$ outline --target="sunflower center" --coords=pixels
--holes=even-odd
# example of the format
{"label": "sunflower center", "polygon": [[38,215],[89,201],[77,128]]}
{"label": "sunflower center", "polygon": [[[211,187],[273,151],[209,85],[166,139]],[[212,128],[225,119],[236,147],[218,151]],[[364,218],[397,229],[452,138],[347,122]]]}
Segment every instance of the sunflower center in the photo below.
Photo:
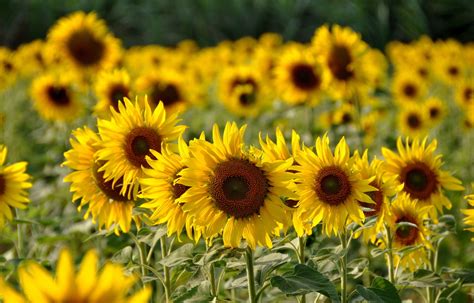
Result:
{"label": "sunflower center", "polygon": [[244,93],[240,94],[239,99],[239,103],[244,106],[248,106],[254,104],[256,101],[256,97],[255,93],[251,92],[252,93]]}
{"label": "sunflower center", "polygon": [[5,193],[6,189],[6,181],[4,176],[2,175],[4,174],[0,174],[0,196],[1,196]]}
{"label": "sunflower center", "polygon": [[[416,227],[408,225],[400,225],[402,226],[398,226],[395,233],[396,241],[400,243],[405,246],[416,244],[415,243],[418,237],[418,230]],[[416,224],[416,221],[411,218],[407,216],[403,216],[403,217],[397,220],[396,223],[409,223]]]}
{"label": "sunflower center", "polygon": [[433,107],[429,109],[429,112],[430,118],[434,119],[438,117],[440,113],[440,112],[439,108],[435,107]]}
{"label": "sunflower center", "polygon": [[418,73],[422,78],[426,78],[428,76],[428,72],[426,68],[425,67],[421,67],[418,69]]}
{"label": "sunflower center", "polygon": [[49,99],[53,101],[55,105],[62,106],[67,106],[70,102],[70,100],[68,92],[66,88],[61,86],[52,86],[48,87],[47,92]]}
{"label": "sunflower center", "polygon": [[164,85],[156,84],[151,94],[151,98],[157,105],[161,100],[165,106],[165,107],[170,106],[177,102],[181,100],[181,95],[177,87],[173,84],[168,84]]}
{"label": "sunflower center", "polygon": [[93,65],[99,62],[102,58],[104,54],[105,47],[102,41],[98,40],[89,30],[85,29],[76,32],[72,34],[67,43],[67,46],[71,54],[77,62],[84,66],[88,66]]}
{"label": "sunflower center", "polygon": [[121,84],[116,84],[110,89],[109,96],[109,100],[111,104],[116,111],[118,111],[118,106],[119,102],[123,100],[125,96],[126,97],[129,98],[129,89],[125,86]]}
{"label": "sunflower center", "polygon": [[339,45],[333,46],[329,55],[328,62],[328,66],[331,72],[334,76],[336,78],[343,81],[347,80],[353,77],[353,72],[349,68],[350,63],[351,65],[352,60],[350,52],[347,47]]}
{"label": "sunflower center", "polygon": [[415,129],[421,128],[420,127],[422,123],[421,120],[419,116],[413,113],[410,113],[407,118],[407,122],[410,128]]}
{"label": "sunflower center", "polygon": [[146,160],[146,155],[154,159],[155,159],[150,150],[154,150],[160,153],[161,149],[161,137],[157,134],[155,130],[147,127],[139,127],[132,130],[127,136],[125,142],[125,153],[127,158],[134,166],[139,167],[143,166],[150,169],[150,166]]}
{"label": "sunflower center", "polygon": [[13,64],[8,61],[3,61],[3,65],[5,70],[8,72],[12,71],[13,69]]}
{"label": "sunflower center", "polygon": [[351,187],[350,182],[345,172],[340,168],[336,166],[331,166],[322,168],[316,177],[315,184],[315,190],[318,197],[325,203],[332,205],[338,205],[345,202],[345,201],[351,192]]}
{"label": "sunflower center", "polygon": [[104,171],[98,171],[100,166],[97,163],[93,168],[94,179],[96,184],[102,192],[104,194],[110,199],[120,202],[125,202],[130,200],[121,194],[120,193],[123,186],[123,182],[122,178],[117,181],[113,187],[113,180],[105,181],[104,175]]}
{"label": "sunflower center", "polygon": [[417,87],[414,85],[410,83],[408,83],[403,87],[403,91],[404,95],[410,98],[414,98],[417,94]]}
{"label": "sunflower center", "polygon": [[342,117],[342,122],[343,124],[347,124],[351,122],[352,120],[352,115],[349,113],[344,113]]}
{"label": "sunflower center", "polygon": [[246,160],[236,159],[232,159],[225,162],[218,164],[214,172],[214,176],[211,181],[210,188],[210,192],[218,208],[223,211],[228,215],[237,218],[243,218],[258,214],[260,209],[263,205],[268,191],[268,181],[262,170],[254,164]]}
{"label": "sunflower center", "polygon": [[448,73],[452,76],[457,76],[459,73],[459,69],[455,66],[450,66],[448,69]]}
{"label": "sunflower center", "polygon": [[371,181],[370,185],[378,189],[377,191],[368,192],[369,197],[376,203],[372,203],[360,202],[358,203],[362,206],[360,207],[366,208],[363,211],[366,217],[373,216],[379,214],[383,204],[383,198],[384,200],[383,194],[379,187],[375,181]]}
{"label": "sunflower center", "polygon": [[295,86],[303,90],[312,90],[319,86],[321,81],[319,77],[315,73],[311,65],[305,64],[297,64],[292,68],[291,73],[291,77],[293,82]]}
{"label": "sunflower center", "polygon": [[465,87],[463,94],[466,101],[470,101],[474,94],[474,90],[469,87],[467,87],[466,89]]}
{"label": "sunflower center", "polygon": [[400,175],[400,179],[404,184],[404,190],[409,193],[411,197],[416,199],[423,200],[428,199],[437,189],[437,184],[438,184],[436,176],[432,170],[423,162],[416,162],[409,164],[403,168]]}

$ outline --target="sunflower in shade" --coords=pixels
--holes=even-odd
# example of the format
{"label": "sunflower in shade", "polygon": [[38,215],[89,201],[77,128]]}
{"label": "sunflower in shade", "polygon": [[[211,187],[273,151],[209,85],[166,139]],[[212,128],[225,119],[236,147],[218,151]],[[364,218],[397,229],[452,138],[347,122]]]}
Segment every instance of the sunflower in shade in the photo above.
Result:
{"label": "sunflower in shade", "polygon": [[235,123],[227,123],[222,136],[217,125],[213,127],[213,143],[201,139],[197,139],[190,142],[191,157],[186,159],[184,163],[186,167],[180,173],[178,183],[190,187],[177,201],[183,204],[183,210],[194,218],[194,225],[202,229],[203,235],[208,241],[222,233],[225,246],[238,247],[243,238],[253,250],[257,245],[272,247],[271,236],[279,225],[286,220],[286,208],[280,197],[293,197],[293,193],[288,189],[291,183],[292,175],[287,171],[292,163],[292,159],[269,161],[262,159],[261,152],[249,152],[243,140],[246,126],[239,129]]}
{"label": "sunflower in shade", "polygon": [[28,197],[27,189],[32,186],[31,182],[29,181],[31,177],[26,173],[27,162],[19,162],[9,165],[5,165],[5,162],[7,154],[7,148],[3,145],[0,144],[0,228],[4,225],[6,220],[11,221],[13,218],[13,214],[12,209],[24,209],[30,201]]}
{"label": "sunflower in shade", "polygon": [[318,137],[315,144],[316,153],[305,146],[296,156],[295,161],[299,164],[292,167],[296,172],[296,188],[299,195],[299,206],[294,216],[294,226],[298,235],[311,234],[311,228],[322,222],[323,226],[323,233],[329,236],[343,233],[349,223],[354,222],[361,225],[365,218],[364,212],[358,203],[363,202],[371,204],[375,203],[368,194],[378,189],[369,184],[375,180],[375,176],[364,178],[354,169],[353,164],[354,159],[350,157],[349,148],[344,138],[340,140],[333,153],[329,146],[329,138],[325,134],[322,138]]}
{"label": "sunflower in shade", "polygon": [[120,41],[109,32],[104,21],[98,18],[95,12],[85,13],[80,11],[59,19],[55,25],[51,28],[48,34],[48,41],[52,46],[51,51],[59,54],[62,58],[80,71],[95,71],[114,67],[119,61],[121,54],[121,50]]}
{"label": "sunflower in shade", "polygon": [[34,303],[77,302],[103,302],[126,303],[147,303],[151,295],[151,287],[146,287],[136,292],[132,290],[139,280],[137,276],[126,275],[121,265],[110,263],[105,264],[102,269],[98,271],[99,255],[93,250],[86,253],[78,270],[76,272],[71,253],[64,248],[60,253],[56,268],[56,274],[54,278],[43,266],[31,260],[20,266],[18,273],[21,292],[6,284],[0,277],[0,290],[5,303]]}
{"label": "sunflower in shade", "polygon": [[31,85],[30,93],[34,106],[40,115],[46,120],[61,121],[72,121],[83,113],[84,107],[74,86],[74,80],[72,77],[64,75],[60,75],[58,71],[50,73],[44,74],[34,79]]}
{"label": "sunflower in shade", "polygon": [[437,141],[435,140],[428,144],[427,137],[421,141],[417,138],[410,141],[407,137],[405,145],[400,137],[397,141],[398,154],[386,148],[382,148],[382,153],[386,159],[384,166],[388,176],[397,176],[397,182],[404,185],[403,191],[412,199],[416,199],[419,206],[433,206],[430,210],[429,214],[432,219],[436,220],[438,214],[443,213],[443,208],[450,209],[452,205],[450,201],[444,194],[444,190],[453,190],[458,191],[464,189],[460,180],[454,177],[447,171],[441,169],[442,163],[442,155],[436,155]]}
{"label": "sunflower in shade", "polygon": [[138,191],[138,178],[143,175],[142,167],[149,168],[149,164],[146,160],[147,156],[155,158],[150,150],[161,151],[162,143],[170,143],[177,140],[187,126],[175,124],[179,121],[176,114],[167,116],[163,103],[161,101],[152,111],[146,96],[142,99],[136,98],[135,104],[126,98],[118,106],[118,112],[112,109],[110,119],[98,119],[98,129],[101,140],[96,156],[101,165],[98,171],[102,173],[106,182],[113,180],[112,188],[120,181],[122,185],[120,193],[129,197]]}
{"label": "sunflower in shade", "polygon": [[127,71],[120,69],[122,70],[105,71],[100,74],[95,85],[95,93],[98,100],[94,108],[94,113],[100,117],[106,117],[110,116],[110,109],[111,105],[118,112],[118,103],[125,98],[131,99],[131,82],[130,77]]}
{"label": "sunflower in shade", "polygon": [[120,180],[114,184],[110,181],[104,180],[104,173],[99,171],[101,162],[96,161],[94,155],[97,151],[100,140],[97,134],[87,127],[77,129],[72,132],[73,138],[70,139],[71,149],[64,154],[66,161],[62,164],[74,170],[64,178],[64,182],[71,182],[70,191],[73,192],[73,201],[80,200],[79,210],[86,205],[88,208],[84,216],[86,220],[90,215],[93,221],[98,223],[99,229],[105,226],[108,230],[112,225],[116,234],[121,230],[126,233],[130,230],[132,218],[132,210],[135,204],[135,197],[127,198],[121,191],[124,185]]}

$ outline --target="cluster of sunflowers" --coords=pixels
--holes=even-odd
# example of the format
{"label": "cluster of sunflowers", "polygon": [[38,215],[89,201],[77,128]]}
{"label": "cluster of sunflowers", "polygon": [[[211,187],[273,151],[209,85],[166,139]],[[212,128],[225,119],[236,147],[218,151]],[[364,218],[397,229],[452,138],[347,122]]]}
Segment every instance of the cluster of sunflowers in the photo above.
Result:
{"label": "cluster of sunflowers", "polygon": [[[436,274],[439,245],[446,231],[441,228],[448,218],[443,212],[454,205],[446,191],[463,191],[462,182],[443,168],[442,156],[437,150],[437,141],[426,138],[450,113],[468,133],[474,127],[474,68],[474,46],[450,41],[435,42],[425,37],[411,44],[391,43],[387,51],[394,70],[392,79],[388,73],[389,64],[383,53],[370,47],[351,29],[338,26],[317,28],[310,44],[284,43],[278,34],[266,34],[257,39],[245,38],[200,50],[192,41],[184,41],[175,48],[152,45],[123,49],[120,42],[94,13],[77,12],[60,20],[50,31],[47,41],[35,41],[14,51],[0,49],[0,89],[8,90],[18,82],[31,83],[30,94],[34,107],[43,119],[72,124],[81,116],[83,126],[72,131],[69,150],[65,152],[63,166],[71,170],[65,178],[80,213],[85,208],[84,219],[91,219],[99,230],[113,231],[118,238],[127,235],[133,238],[139,254],[141,275],[127,275],[122,266],[110,262],[98,273],[99,255],[93,250],[86,254],[76,274],[70,251],[62,250],[54,279],[43,266],[31,261],[18,269],[18,278],[23,294],[0,278],[0,294],[6,302],[148,302],[153,292],[163,288],[163,299],[181,301],[172,293],[178,289],[171,282],[187,283],[171,275],[173,264],[165,262],[175,247],[190,241],[195,247],[205,245],[207,253],[222,242],[215,255],[224,249],[245,254],[249,301],[257,302],[270,284],[270,274],[283,264],[278,264],[256,291],[253,253],[268,253],[272,249],[293,248],[297,259],[293,275],[297,277],[302,268],[318,275],[317,266],[311,266],[308,241],[318,236],[333,240],[339,238],[341,251],[335,251],[341,285],[339,297],[334,286],[318,290],[278,284],[286,275],[271,278],[271,285],[305,303],[309,291],[316,291],[335,302],[348,302],[348,250],[354,238],[367,247],[377,248],[386,257],[387,279],[393,285],[404,285],[404,273],[422,270]],[[248,119],[251,128],[270,111],[306,113],[305,131],[291,130],[291,142],[287,143],[291,121],[272,116],[269,124],[276,137],[258,131],[254,145],[245,140],[247,126],[227,121],[222,133],[217,123],[212,126],[212,141],[204,133],[179,122],[214,109],[219,116],[226,109],[234,119]],[[27,191],[32,185],[24,161],[4,167],[7,149],[0,144],[0,226],[14,219],[13,210],[27,208],[29,201]],[[369,156],[368,149],[378,137],[381,121],[388,125],[396,112],[400,134],[412,137],[395,139],[397,152],[384,146],[379,150],[384,160]],[[216,279],[216,264],[204,262],[209,273],[209,300],[230,299],[219,284],[226,274],[224,268]],[[143,248],[137,232],[145,226],[154,232],[161,245],[162,262],[157,272],[152,261],[155,244]],[[329,138],[336,127],[335,136],[355,130],[360,149],[351,150],[344,136],[332,149]],[[426,292],[430,303],[445,294],[431,285]],[[463,210],[469,230],[474,231],[474,210]],[[146,275],[150,272],[163,283],[156,287]],[[359,295],[368,300],[378,293],[367,293],[357,288]],[[144,287],[132,294],[140,277]],[[474,207],[474,195],[465,197]],[[165,234],[156,226],[166,226]]]}

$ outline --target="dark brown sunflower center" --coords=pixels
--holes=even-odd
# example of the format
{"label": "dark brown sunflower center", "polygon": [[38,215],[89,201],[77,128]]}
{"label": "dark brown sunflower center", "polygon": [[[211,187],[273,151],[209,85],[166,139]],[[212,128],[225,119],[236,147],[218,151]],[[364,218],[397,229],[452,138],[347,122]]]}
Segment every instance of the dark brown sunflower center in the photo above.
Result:
{"label": "dark brown sunflower center", "polygon": [[421,67],[418,69],[418,73],[422,78],[426,78],[428,75],[428,71],[425,67]]}
{"label": "dark brown sunflower center", "polygon": [[346,113],[343,114],[342,118],[342,122],[343,124],[347,124],[351,122],[352,122],[352,116],[351,114],[346,112]]}
{"label": "dark brown sunflower center", "polygon": [[429,110],[429,112],[430,118],[435,119],[438,117],[439,117],[440,113],[440,109],[437,107],[431,107]]}
{"label": "dark brown sunflower center", "polygon": [[223,211],[228,215],[237,218],[245,218],[259,213],[260,209],[263,205],[268,192],[268,181],[263,171],[254,164],[246,160],[232,159],[217,165],[210,186],[210,192],[218,208]]}
{"label": "dark brown sunflower center", "polygon": [[363,211],[366,217],[377,215],[379,214],[383,204],[383,198],[384,200],[383,194],[379,187],[375,181],[373,181],[369,184],[379,190],[375,191],[374,191],[367,193],[370,197],[375,203],[358,202],[364,209]]}
{"label": "dark brown sunflower center", "polygon": [[67,106],[70,102],[71,101],[69,95],[69,93],[66,87],[58,86],[49,86],[47,89],[47,94],[49,98],[55,105],[60,106]]}
{"label": "dark brown sunflower center", "polygon": [[457,76],[459,73],[459,71],[458,67],[454,66],[450,66],[448,69],[448,73],[452,76]]}
{"label": "dark brown sunflower center", "polygon": [[170,106],[180,101],[181,99],[181,95],[179,89],[173,84],[168,84],[164,85],[160,84],[158,84],[154,86],[154,87],[151,94],[151,97],[154,103],[158,104],[161,100],[165,106],[165,107]]}
{"label": "dark brown sunflower center", "polygon": [[412,98],[416,97],[417,93],[417,87],[414,85],[410,83],[407,83],[403,88],[403,92],[406,97]]}
{"label": "dark brown sunflower center", "polygon": [[322,202],[332,205],[338,205],[345,202],[347,198],[351,193],[351,187],[350,182],[345,172],[340,168],[336,166],[329,166],[321,169],[316,177],[315,184],[315,190],[317,195]]}
{"label": "dark brown sunflower center", "polygon": [[6,189],[6,181],[4,176],[2,175],[4,174],[0,174],[0,196],[1,196],[5,193]]}
{"label": "dark brown sunflower center", "polygon": [[150,150],[154,150],[160,153],[161,149],[161,143],[162,141],[160,135],[157,134],[155,130],[145,127],[139,127],[132,130],[127,136],[125,140],[125,153],[128,160],[135,166],[140,168],[142,166],[149,168],[150,167],[146,160],[146,155],[154,159],[155,159]]}
{"label": "dark brown sunflower center", "polygon": [[312,90],[316,88],[320,85],[321,80],[316,74],[311,66],[307,64],[298,64],[292,67],[291,74],[291,78],[294,85],[299,88],[303,90]]}
{"label": "dark brown sunflower center", "polygon": [[104,43],[96,38],[90,31],[86,29],[82,29],[72,34],[67,42],[67,46],[69,51],[76,61],[80,64],[86,66],[97,64],[102,58],[104,54],[105,48]]}
{"label": "dark brown sunflower center", "polygon": [[116,182],[114,186],[112,186],[113,182],[112,180],[106,181],[105,180],[103,171],[99,172],[98,170],[100,166],[98,165],[94,165],[93,170],[95,182],[105,196],[106,196],[110,199],[120,202],[130,201],[128,198],[119,193],[123,187],[123,180],[121,179]]}
{"label": "dark brown sunflower center", "polygon": [[471,101],[472,97],[473,99],[474,94],[474,90],[472,88],[468,87],[466,88],[465,88],[463,93],[464,97],[467,102]]}
{"label": "dark brown sunflower center", "polygon": [[422,122],[420,118],[417,114],[413,113],[410,113],[407,117],[407,122],[408,126],[412,129],[417,129],[421,127],[422,123]]}
{"label": "dark brown sunflower center", "polygon": [[3,65],[5,70],[8,72],[12,71],[14,68],[13,64],[10,62],[5,60],[4,62],[3,60]]}
{"label": "dark brown sunflower center", "polygon": [[115,84],[110,90],[109,95],[109,99],[110,103],[116,111],[118,111],[118,107],[119,101],[122,101],[125,97],[129,98],[129,88],[121,84]]}
{"label": "dark brown sunflower center", "polygon": [[404,183],[404,190],[409,193],[411,197],[416,199],[423,200],[428,199],[431,195],[437,191],[437,187],[438,183],[435,173],[425,163],[421,162],[417,162],[409,164],[403,168],[400,174],[400,181]]}
{"label": "dark brown sunflower center", "polygon": [[[408,225],[402,225],[398,226],[395,232],[395,241],[405,246],[416,244],[415,243],[418,237],[418,230],[416,227]],[[416,224],[415,220],[408,216],[404,216],[402,217],[395,222],[397,223],[409,223]]]}
{"label": "dark brown sunflower center", "polygon": [[339,80],[345,81],[353,77],[353,72],[349,68],[349,66],[352,62],[352,58],[349,50],[344,46],[338,45],[334,45],[332,48],[328,58],[328,66],[333,76]]}
{"label": "dark brown sunflower center", "polygon": [[244,93],[240,94],[239,99],[239,103],[244,106],[249,106],[256,103],[256,97],[255,93],[251,92],[249,93]]}

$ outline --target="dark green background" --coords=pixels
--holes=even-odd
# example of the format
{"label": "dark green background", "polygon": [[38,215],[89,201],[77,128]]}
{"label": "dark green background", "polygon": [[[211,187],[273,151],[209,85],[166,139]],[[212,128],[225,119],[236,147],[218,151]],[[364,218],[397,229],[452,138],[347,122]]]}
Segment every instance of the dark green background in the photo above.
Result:
{"label": "dark green background", "polygon": [[97,11],[101,17],[105,19],[114,33],[123,40],[126,46],[156,43],[172,46],[181,40],[189,38],[196,40],[201,46],[213,45],[224,39],[236,39],[245,35],[256,36],[269,31],[281,33],[287,40],[309,41],[316,27],[325,23],[336,23],[350,26],[363,34],[363,39],[375,47],[382,48],[387,42],[395,39],[405,41],[415,39],[425,33],[434,38],[443,38],[452,37],[465,42],[474,40],[474,0],[298,0],[139,0],[0,0],[0,45],[5,45],[13,48],[22,43],[45,37],[48,29],[58,18],[76,10]]}

